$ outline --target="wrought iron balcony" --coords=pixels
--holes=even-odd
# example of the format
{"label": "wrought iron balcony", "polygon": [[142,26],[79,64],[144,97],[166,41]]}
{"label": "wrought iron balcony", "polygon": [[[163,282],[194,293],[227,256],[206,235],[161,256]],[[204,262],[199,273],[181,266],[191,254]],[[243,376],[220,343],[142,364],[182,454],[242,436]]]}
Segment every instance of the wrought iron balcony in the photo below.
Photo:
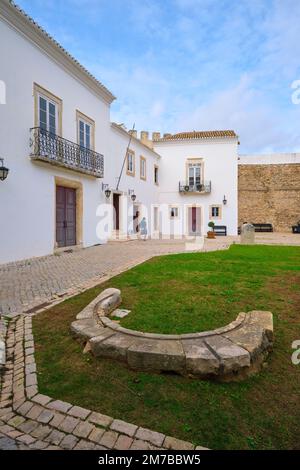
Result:
{"label": "wrought iron balcony", "polygon": [[104,172],[104,159],[103,155],[61,137],[55,134],[49,132],[39,127],[30,128],[31,134],[30,142],[31,152],[31,159],[47,162],[54,165],[64,167],[79,172],[91,175],[98,178],[103,178]]}
{"label": "wrought iron balcony", "polygon": [[191,193],[197,193],[202,194],[211,193],[211,181],[207,181],[197,184],[191,184],[188,182],[179,182],[179,192],[184,194]]}

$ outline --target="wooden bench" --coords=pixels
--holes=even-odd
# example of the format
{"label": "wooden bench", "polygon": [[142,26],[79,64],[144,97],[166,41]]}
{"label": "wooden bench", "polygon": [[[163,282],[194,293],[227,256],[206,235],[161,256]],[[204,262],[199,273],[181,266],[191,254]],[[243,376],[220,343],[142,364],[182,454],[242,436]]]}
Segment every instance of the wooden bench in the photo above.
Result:
{"label": "wooden bench", "polygon": [[215,225],[213,231],[214,229],[215,234],[219,236],[219,235],[222,236],[227,236],[227,226],[223,225]]}
{"label": "wooden bench", "polygon": [[273,228],[272,224],[268,223],[253,223],[252,225],[254,226],[255,230],[255,232],[273,232]]}
{"label": "wooden bench", "polygon": [[[252,225],[254,226],[255,230],[255,232],[273,232],[273,228],[272,224],[266,223],[261,223],[257,224],[253,223]],[[242,234],[241,233],[241,226],[239,226],[238,229],[238,235]],[[298,232],[294,232],[292,233],[296,233]]]}

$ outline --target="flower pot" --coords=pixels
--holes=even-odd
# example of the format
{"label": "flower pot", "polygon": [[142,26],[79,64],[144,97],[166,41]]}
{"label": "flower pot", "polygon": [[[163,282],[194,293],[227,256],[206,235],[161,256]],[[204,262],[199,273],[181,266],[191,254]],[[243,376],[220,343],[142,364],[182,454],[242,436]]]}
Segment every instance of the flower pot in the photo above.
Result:
{"label": "flower pot", "polygon": [[207,234],[207,238],[212,239],[216,238],[215,237],[215,232],[213,231],[208,231]]}

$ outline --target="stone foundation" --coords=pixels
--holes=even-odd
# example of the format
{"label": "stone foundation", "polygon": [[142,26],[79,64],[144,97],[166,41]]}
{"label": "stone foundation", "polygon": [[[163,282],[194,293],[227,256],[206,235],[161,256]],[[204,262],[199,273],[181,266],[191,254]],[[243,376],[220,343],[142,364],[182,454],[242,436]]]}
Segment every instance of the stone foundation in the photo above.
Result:
{"label": "stone foundation", "polygon": [[261,311],[253,311],[246,313],[240,313],[235,321],[224,327],[210,331],[179,335],[169,335],[145,333],[124,328],[117,322],[110,319],[106,315],[114,312],[107,309],[108,304],[115,309],[121,302],[121,292],[116,289],[108,289],[103,292],[81,312],[77,316],[77,320],[71,324],[72,334],[86,344],[85,350],[90,351],[97,357],[106,357],[125,362],[131,369],[158,372],[172,372],[187,376],[191,376],[206,379],[233,380],[237,378],[242,378],[258,370],[273,346],[273,317],[271,312]]}

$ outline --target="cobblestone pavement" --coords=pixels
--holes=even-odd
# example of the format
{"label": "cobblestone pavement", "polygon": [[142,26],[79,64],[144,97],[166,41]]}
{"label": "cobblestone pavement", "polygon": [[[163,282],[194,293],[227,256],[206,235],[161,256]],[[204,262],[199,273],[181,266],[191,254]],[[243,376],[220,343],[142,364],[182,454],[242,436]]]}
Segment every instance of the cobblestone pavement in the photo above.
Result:
{"label": "cobblestone pavement", "polygon": [[[13,316],[39,307],[43,308],[45,303],[56,303],[79,292],[96,285],[112,276],[121,272],[154,256],[170,253],[185,252],[187,247],[185,240],[149,240],[145,242],[136,240],[124,242],[113,242],[103,245],[77,250],[71,253],[63,252],[58,255],[53,255],[0,265],[0,314]],[[275,233],[265,234],[256,234],[256,243],[294,245],[300,245],[300,235],[284,233]],[[203,251],[208,251],[227,248],[230,244],[239,242],[239,237],[218,237],[214,240],[205,240]]]}
{"label": "cobblestone pavement", "polygon": [[144,450],[177,449],[183,450],[204,449],[203,447],[196,447],[190,443],[129,423],[43,395],[38,392],[36,368],[34,353],[34,341],[32,331],[32,317],[27,315],[21,315],[12,319],[8,325],[6,341],[6,353],[7,361],[4,371],[1,375],[0,428],[0,449],[10,450],[23,449],[42,449],[53,450],[57,449],[74,450],[108,450],[112,449],[123,450]]}
{"label": "cobblestone pavement", "polygon": [[[0,363],[0,449],[117,449],[194,449],[192,444],[128,423],[42,395],[38,391],[33,339],[31,323],[33,315],[62,300],[88,288],[156,255],[186,251],[185,241],[179,240],[152,240],[147,242],[135,241],[109,244],[57,255],[48,256],[0,266],[0,308],[4,314],[12,317],[7,327],[0,317],[0,339],[7,350],[1,357],[7,359],[2,371]],[[300,237],[287,234],[257,234],[256,243],[275,244],[300,245]],[[238,237],[221,237],[215,240],[206,240],[202,251],[210,251],[227,248],[231,243],[240,241]]]}
{"label": "cobblestone pavement", "polygon": [[[113,242],[107,244],[74,251],[70,253],[64,251],[58,255],[52,255],[8,264],[0,265],[0,314],[13,316],[27,311],[49,302],[58,302],[65,298],[91,287],[106,279],[156,255],[185,251],[185,242],[181,240],[150,240],[145,242],[141,241]],[[232,240],[226,236],[227,240],[220,240],[214,245],[208,245],[206,249],[218,247],[228,247]]]}

